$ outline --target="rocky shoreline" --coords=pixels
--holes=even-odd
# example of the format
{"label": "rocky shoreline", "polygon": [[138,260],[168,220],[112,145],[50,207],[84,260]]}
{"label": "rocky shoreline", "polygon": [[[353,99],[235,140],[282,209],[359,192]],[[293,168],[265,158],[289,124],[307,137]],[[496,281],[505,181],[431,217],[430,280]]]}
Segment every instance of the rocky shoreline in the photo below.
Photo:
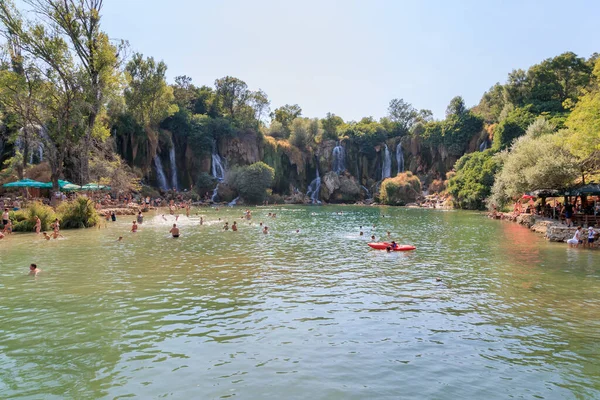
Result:
{"label": "rocky shoreline", "polygon": [[512,213],[507,213],[493,212],[488,214],[489,218],[505,220],[517,223],[528,228],[535,233],[543,234],[546,239],[551,242],[564,242],[573,237],[577,227],[568,227],[564,224],[558,221],[530,214],[524,214],[516,215]]}

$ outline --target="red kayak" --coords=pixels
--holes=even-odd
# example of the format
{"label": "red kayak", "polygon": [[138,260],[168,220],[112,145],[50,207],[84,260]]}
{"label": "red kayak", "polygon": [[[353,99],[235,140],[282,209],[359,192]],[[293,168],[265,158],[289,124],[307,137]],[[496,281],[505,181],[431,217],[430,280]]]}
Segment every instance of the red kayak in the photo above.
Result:
{"label": "red kayak", "polygon": [[[382,250],[386,250],[388,248],[387,247],[391,246],[391,243],[385,242],[381,242],[379,243],[368,243],[369,246],[374,249]],[[392,250],[397,251],[409,251],[414,250],[417,248],[415,246],[409,245],[399,245],[394,249]]]}

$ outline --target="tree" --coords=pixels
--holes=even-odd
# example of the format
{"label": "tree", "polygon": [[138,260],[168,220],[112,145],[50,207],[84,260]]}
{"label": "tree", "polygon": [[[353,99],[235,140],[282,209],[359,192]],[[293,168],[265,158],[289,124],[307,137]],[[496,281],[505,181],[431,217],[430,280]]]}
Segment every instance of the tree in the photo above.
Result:
{"label": "tree", "polygon": [[274,110],[271,114],[272,120],[276,121],[282,125],[285,137],[289,137],[291,133],[291,125],[294,119],[299,118],[302,114],[302,110],[300,106],[296,104],[292,105],[287,104]]}
{"label": "tree", "polygon": [[263,117],[267,116],[269,112],[270,101],[267,95],[263,90],[259,89],[258,91],[251,93],[250,100],[250,104],[254,112],[254,119],[256,120],[257,124],[261,124],[263,121]]}
{"label": "tree", "polygon": [[409,130],[416,121],[419,115],[416,109],[409,103],[400,98],[401,99],[392,99],[389,104],[388,109],[388,113],[391,121],[395,123],[400,134],[407,134]]}
{"label": "tree", "polygon": [[495,127],[493,141],[493,148],[496,150],[501,150],[507,148],[517,138],[525,134],[527,128],[534,120],[534,115],[528,110],[531,108],[518,108],[509,112],[505,119],[504,119]]}
{"label": "tree", "polygon": [[251,92],[248,89],[247,84],[243,81],[237,78],[229,76],[215,80],[216,96],[217,100],[228,116],[235,120],[236,114],[242,107],[246,105],[251,96]]}
{"label": "tree", "polygon": [[455,96],[450,102],[446,110],[446,117],[453,116],[461,116],[466,113],[467,109],[465,105],[464,99],[460,96]]}
{"label": "tree", "polygon": [[[93,137],[103,140],[109,136],[108,129],[99,117],[103,114],[108,92],[118,90],[118,69],[120,65],[120,52],[126,47],[126,43],[122,41],[115,46],[111,44],[107,35],[101,31],[100,25],[103,0],[25,0],[33,9],[39,21],[37,27],[52,32],[69,45],[67,51],[72,59],[77,61],[77,65],[63,65],[62,68],[69,68],[76,69],[83,93],[81,110],[85,128],[82,153],[80,157],[80,174],[83,181],[89,181],[88,162],[91,141]],[[62,63],[53,63],[51,59],[45,61],[54,68],[59,68]],[[41,52],[36,52],[36,57],[45,56]],[[60,74],[66,71],[55,71]],[[101,120],[101,126],[97,125]]]}
{"label": "tree", "polygon": [[[60,29],[49,29],[47,25],[39,21],[25,21],[11,3],[5,0],[0,2],[0,21],[6,29],[1,33],[7,37],[19,37],[19,46],[23,51],[22,66],[24,70],[36,71],[30,76],[36,79],[36,90],[31,92],[35,97],[33,103],[38,104],[30,114],[24,124],[38,127],[45,146],[51,169],[51,176],[54,189],[58,190],[58,180],[62,174],[64,158],[67,150],[78,143],[80,139],[87,134],[89,126],[87,119],[89,113],[85,106],[87,101],[87,82],[80,71],[74,68],[75,63],[69,45]],[[22,88],[23,78],[6,76],[6,80],[15,83],[11,90],[15,96],[23,96]],[[20,88],[18,82],[22,82]]]}
{"label": "tree", "polygon": [[271,187],[274,179],[275,173],[273,168],[263,162],[259,162],[240,168],[234,175],[234,181],[229,183],[234,187],[235,187],[239,194],[245,201],[256,204],[261,203],[266,198],[267,194],[266,190]]}
{"label": "tree", "polygon": [[327,116],[321,120],[323,131],[323,138],[325,139],[338,140],[338,129],[344,122],[342,118],[329,112],[325,115]]}
{"label": "tree", "polygon": [[465,209],[471,209],[475,210],[485,208],[485,201],[490,194],[492,186],[494,182],[494,178],[499,166],[498,160],[493,155],[492,150],[487,150],[483,152],[477,152],[466,154],[459,159],[455,165],[456,174],[448,181],[448,192],[453,196],[453,200],[455,207]]}
{"label": "tree", "polygon": [[[151,57],[144,59],[142,54],[136,53],[127,64],[125,69],[128,85],[124,92],[125,101],[129,111],[137,123],[145,129],[148,149],[146,153],[146,165],[155,156],[158,145],[158,134],[157,129],[161,121],[178,111],[178,107],[174,103],[173,88],[167,85],[165,78],[167,67],[163,61],[157,62]],[[130,132],[132,147],[133,160],[135,160],[140,142]]]}
{"label": "tree", "polygon": [[569,133],[566,138],[569,149],[578,157],[583,161],[587,161],[591,157],[598,154],[600,150],[600,59],[596,61],[593,74],[594,79],[589,90],[581,97],[569,116],[566,121],[566,125],[569,129]]}
{"label": "tree", "polygon": [[501,171],[497,174],[492,191],[492,200],[494,204],[502,205],[513,199],[521,197],[523,193],[541,189],[560,189],[570,185],[579,175],[580,170],[576,158],[561,145],[560,136],[552,134],[548,134],[537,137],[527,135],[517,138],[509,151],[505,151],[496,156],[498,163],[503,165]]}
{"label": "tree", "polygon": [[490,124],[499,122],[501,113],[506,103],[505,88],[500,83],[496,83],[494,86],[484,93],[478,105],[474,107],[473,112],[482,116],[487,123]]}

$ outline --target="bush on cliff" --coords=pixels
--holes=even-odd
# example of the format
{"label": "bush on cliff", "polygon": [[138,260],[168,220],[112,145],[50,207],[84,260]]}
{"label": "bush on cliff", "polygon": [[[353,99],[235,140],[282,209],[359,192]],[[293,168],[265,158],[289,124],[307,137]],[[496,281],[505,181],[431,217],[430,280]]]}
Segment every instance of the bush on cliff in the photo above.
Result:
{"label": "bush on cliff", "polygon": [[263,202],[266,198],[267,194],[267,189],[271,187],[274,179],[274,169],[263,162],[259,162],[239,168],[230,178],[229,184],[236,189],[239,194],[246,202],[255,204]]}
{"label": "bush on cliff", "polygon": [[396,177],[386,179],[382,182],[379,196],[381,203],[389,205],[405,205],[409,203],[415,202],[421,193],[421,183],[418,177],[409,172],[399,173]]}

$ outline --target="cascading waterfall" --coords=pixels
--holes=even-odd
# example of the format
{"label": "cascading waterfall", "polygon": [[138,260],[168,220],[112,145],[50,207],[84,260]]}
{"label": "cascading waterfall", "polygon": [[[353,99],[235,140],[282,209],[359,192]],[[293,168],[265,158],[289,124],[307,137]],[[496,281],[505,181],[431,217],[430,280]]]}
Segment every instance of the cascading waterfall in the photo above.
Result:
{"label": "cascading waterfall", "polygon": [[211,197],[211,202],[216,202],[218,194],[218,188],[220,183],[224,180],[225,176],[225,160],[220,157],[217,150],[216,142],[213,142],[212,159],[212,165],[211,169],[212,171],[212,175],[218,182],[215,188]]}
{"label": "cascading waterfall", "polygon": [[320,200],[319,199],[321,183],[321,180],[318,167],[318,163],[317,165],[316,174],[316,178],[312,181],[308,187],[307,196],[309,196],[311,200],[312,204],[321,204]]}
{"label": "cascading waterfall", "polygon": [[481,144],[479,148],[480,153],[481,152],[485,151],[488,147],[488,141],[486,140],[484,140]]}
{"label": "cascading waterfall", "polygon": [[238,196],[235,198],[230,202],[228,204],[229,207],[232,207],[236,205],[238,200],[239,200],[239,196]]}
{"label": "cascading waterfall", "polygon": [[396,148],[396,158],[398,166],[398,173],[403,173],[405,170],[404,161],[404,157],[403,153],[402,144],[399,142]]}
{"label": "cascading waterfall", "polygon": [[389,150],[387,146],[385,143],[384,156],[382,167],[382,180],[390,177],[391,175],[391,158]]}
{"label": "cascading waterfall", "polygon": [[177,172],[177,169],[175,157],[175,150],[174,146],[172,147],[171,147],[169,156],[170,158],[171,178],[172,184],[172,188],[177,191],[179,191]]}
{"label": "cascading waterfall", "polygon": [[367,187],[362,185],[361,184],[361,188],[366,192],[366,198],[367,200],[372,198],[371,194]]}
{"label": "cascading waterfall", "polygon": [[153,159],[156,168],[159,187],[164,190],[168,190],[168,186],[167,181],[162,164],[162,163],[158,154],[156,154]]}
{"label": "cascading waterfall", "polygon": [[336,146],[334,148],[332,153],[333,159],[333,171],[337,173],[338,175],[345,171],[345,151],[343,147],[338,142]]}

